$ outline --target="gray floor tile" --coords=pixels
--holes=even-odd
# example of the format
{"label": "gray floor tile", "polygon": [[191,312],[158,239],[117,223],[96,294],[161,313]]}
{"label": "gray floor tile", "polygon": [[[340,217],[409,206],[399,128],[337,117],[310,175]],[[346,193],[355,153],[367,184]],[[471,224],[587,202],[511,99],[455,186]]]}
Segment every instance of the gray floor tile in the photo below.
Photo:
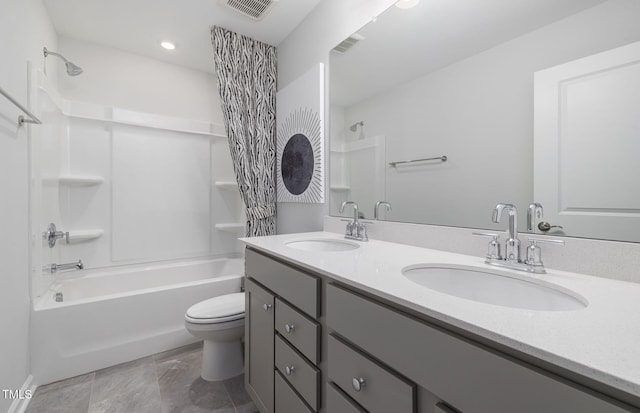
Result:
{"label": "gray floor tile", "polygon": [[84,375],[53,383],[38,388],[29,403],[26,413],[85,413],[88,411],[92,386],[95,373],[90,373]]}
{"label": "gray floor tile", "polygon": [[203,412],[226,413],[236,413],[231,398],[228,393],[223,382],[208,382],[201,379],[200,372],[202,357],[202,351],[187,351],[176,355],[175,358],[165,360],[161,362],[156,362],[158,381],[162,397],[162,402],[166,413],[198,413]]}
{"label": "gray floor tile", "polygon": [[258,413],[257,409],[245,392],[243,375],[219,382],[206,382],[199,377],[202,359],[202,343],[196,343],[147,357],[55,383],[38,388],[30,402],[26,413],[206,413]]}
{"label": "gray floor tile", "polygon": [[154,363],[152,356],[97,371],[95,377],[91,401],[89,408],[89,413],[157,413],[162,411],[162,407]]}

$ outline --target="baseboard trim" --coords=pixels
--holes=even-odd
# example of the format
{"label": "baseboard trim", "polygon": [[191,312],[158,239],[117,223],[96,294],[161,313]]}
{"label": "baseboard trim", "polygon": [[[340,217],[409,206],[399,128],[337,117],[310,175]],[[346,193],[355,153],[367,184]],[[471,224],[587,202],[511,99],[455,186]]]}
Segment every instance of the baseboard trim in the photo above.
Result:
{"label": "baseboard trim", "polygon": [[[23,399],[15,399],[9,408],[7,413],[24,413],[29,405],[30,398],[25,398]],[[28,389],[32,395],[34,394],[37,387],[34,383],[32,375],[30,373],[25,380],[20,389],[20,394],[25,394]]]}

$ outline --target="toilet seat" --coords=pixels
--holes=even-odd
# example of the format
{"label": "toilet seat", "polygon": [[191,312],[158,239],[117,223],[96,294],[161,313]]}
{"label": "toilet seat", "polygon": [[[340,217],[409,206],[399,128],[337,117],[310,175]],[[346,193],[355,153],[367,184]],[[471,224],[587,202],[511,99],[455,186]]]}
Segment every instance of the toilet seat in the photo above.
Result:
{"label": "toilet seat", "polygon": [[218,324],[236,320],[243,319],[245,315],[245,293],[233,293],[208,299],[193,305],[187,311],[185,315],[185,321],[195,324]]}

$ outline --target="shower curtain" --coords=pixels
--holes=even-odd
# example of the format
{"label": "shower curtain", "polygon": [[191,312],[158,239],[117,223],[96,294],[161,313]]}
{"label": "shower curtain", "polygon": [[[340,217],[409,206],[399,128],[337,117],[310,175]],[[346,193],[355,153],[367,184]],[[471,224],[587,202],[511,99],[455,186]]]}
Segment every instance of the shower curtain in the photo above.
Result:
{"label": "shower curtain", "polygon": [[250,237],[276,234],[276,193],[275,170],[276,150],[275,146],[276,76],[276,51],[274,47],[219,27],[214,27],[211,34],[214,51],[214,58],[225,125],[238,186],[246,209],[246,236]]}

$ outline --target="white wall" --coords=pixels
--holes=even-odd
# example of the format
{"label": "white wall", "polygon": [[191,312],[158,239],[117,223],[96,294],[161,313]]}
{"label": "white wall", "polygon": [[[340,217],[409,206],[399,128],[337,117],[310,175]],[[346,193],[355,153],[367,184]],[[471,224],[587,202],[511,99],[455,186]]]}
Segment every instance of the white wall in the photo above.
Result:
{"label": "white wall", "polygon": [[[640,12],[640,2],[629,0],[613,0],[537,30],[398,87],[391,91],[345,109],[344,126],[364,119],[368,136],[383,135],[387,136],[387,160],[391,161],[448,155],[447,163],[434,163],[412,168],[387,168],[387,199],[393,203],[393,211],[387,218],[410,222],[418,222],[469,227],[491,227],[490,212],[497,202],[514,203],[522,210],[533,200],[533,72],[626,44],[640,39],[640,26],[636,23]],[[520,224],[524,226],[526,214],[520,214]]]}
{"label": "white wall", "polygon": [[[278,89],[280,90],[318,62],[329,63],[329,52],[332,48],[390,6],[396,0],[323,0],[291,34],[278,46]],[[285,233],[322,230],[323,223],[322,216],[328,212],[328,207],[322,204],[308,204],[278,203],[277,232]],[[328,98],[325,113],[329,113]],[[329,131],[329,125],[326,120],[325,130]],[[326,141],[330,142],[330,136],[326,136]],[[328,143],[325,150],[329,150]],[[328,152],[325,159],[329,159]]]}
{"label": "white wall", "polygon": [[[0,239],[0,277],[2,284],[0,291],[0,324],[1,328],[0,355],[0,389],[19,389],[29,374],[29,323],[28,218],[28,150],[26,127],[17,128],[16,120],[19,113],[4,97],[0,97],[0,164],[2,168],[0,175],[0,219],[3,235]],[[2,61],[0,68],[0,86],[23,104],[27,105],[27,61],[42,64],[42,46],[56,47],[56,36],[45,9],[39,0],[3,0],[0,16],[0,54]],[[0,397],[0,411],[7,411],[13,401]]]}
{"label": "white wall", "polygon": [[[64,70],[59,70],[59,92],[66,99],[82,102],[97,103],[102,105],[189,119],[200,120],[223,124],[223,119],[219,101],[216,78],[212,74],[171,64],[112,48],[65,37],[59,37],[59,50],[66,58],[83,68],[84,72],[79,76],[69,77]],[[48,71],[55,62],[47,58]]]}

